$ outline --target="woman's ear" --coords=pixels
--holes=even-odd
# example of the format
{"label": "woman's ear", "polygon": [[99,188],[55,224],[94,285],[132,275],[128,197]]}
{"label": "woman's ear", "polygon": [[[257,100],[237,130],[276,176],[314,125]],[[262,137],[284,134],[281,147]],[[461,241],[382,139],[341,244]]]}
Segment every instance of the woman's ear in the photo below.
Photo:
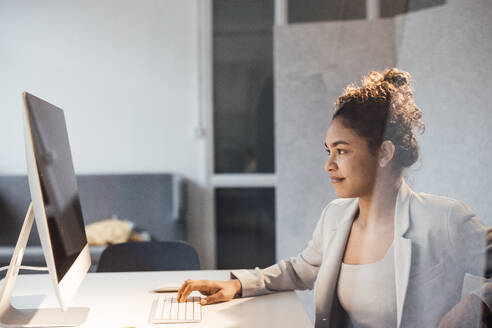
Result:
{"label": "woman's ear", "polygon": [[384,140],[380,147],[379,156],[379,166],[383,168],[387,166],[393,158],[395,151],[395,147],[391,140]]}

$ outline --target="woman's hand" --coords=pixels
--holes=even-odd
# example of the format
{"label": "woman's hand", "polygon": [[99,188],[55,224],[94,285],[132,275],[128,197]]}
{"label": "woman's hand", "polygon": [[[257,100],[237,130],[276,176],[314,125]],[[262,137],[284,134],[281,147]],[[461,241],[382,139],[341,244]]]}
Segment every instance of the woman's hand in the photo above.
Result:
{"label": "woman's hand", "polygon": [[202,305],[228,301],[235,297],[239,293],[241,293],[242,289],[241,283],[236,279],[225,281],[199,280],[192,280],[190,279],[185,281],[178,291],[177,300],[180,302],[184,302],[190,293],[195,290],[199,291],[202,294],[208,296],[200,301]]}

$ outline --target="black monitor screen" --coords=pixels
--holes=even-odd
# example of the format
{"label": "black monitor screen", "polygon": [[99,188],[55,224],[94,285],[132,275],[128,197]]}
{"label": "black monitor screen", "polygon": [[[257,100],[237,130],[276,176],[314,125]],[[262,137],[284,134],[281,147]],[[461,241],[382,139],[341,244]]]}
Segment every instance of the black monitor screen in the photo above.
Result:
{"label": "black monitor screen", "polygon": [[63,110],[54,106],[43,100],[26,93],[26,100],[37,168],[40,180],[44,204],[58,281],[62,279],[87,243],[82,213],[71,153]]}

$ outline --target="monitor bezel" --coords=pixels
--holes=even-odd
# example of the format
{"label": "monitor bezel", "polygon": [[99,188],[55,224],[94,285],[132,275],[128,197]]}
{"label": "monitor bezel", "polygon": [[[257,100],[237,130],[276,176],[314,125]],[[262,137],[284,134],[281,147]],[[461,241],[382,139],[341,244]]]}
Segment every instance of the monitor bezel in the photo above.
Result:
{"label": "monitor bezel", "polygon": [[91,263],[91,259],[88,244],[86,244],[69,269],[60,281],[58,281],[57,273],[48,225],[39,175],[39,171],[37,166],[30,118],[28,97],[32,96],[26,92],[23,93],[24,107],[24,126],[26,157],[29,186],[34,213],[35,220],[43,252],[51,279],[53,283],[59,303],[63,311],[67,310],[70,302],[73,298],[85,276],[89,270]]}

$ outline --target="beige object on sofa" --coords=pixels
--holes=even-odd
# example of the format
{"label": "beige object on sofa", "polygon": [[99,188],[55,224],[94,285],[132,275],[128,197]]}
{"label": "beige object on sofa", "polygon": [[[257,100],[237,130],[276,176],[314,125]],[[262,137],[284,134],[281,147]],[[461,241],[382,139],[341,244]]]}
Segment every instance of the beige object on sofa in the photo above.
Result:
{"label": "beige object on sofa", "polygon": [[128,221],[124,221],[117,219],[107,219],[88,224],[85,228],[88,242],[89,246],[103,246],[113,244],[121,243],[130,240],[134,223]]}

